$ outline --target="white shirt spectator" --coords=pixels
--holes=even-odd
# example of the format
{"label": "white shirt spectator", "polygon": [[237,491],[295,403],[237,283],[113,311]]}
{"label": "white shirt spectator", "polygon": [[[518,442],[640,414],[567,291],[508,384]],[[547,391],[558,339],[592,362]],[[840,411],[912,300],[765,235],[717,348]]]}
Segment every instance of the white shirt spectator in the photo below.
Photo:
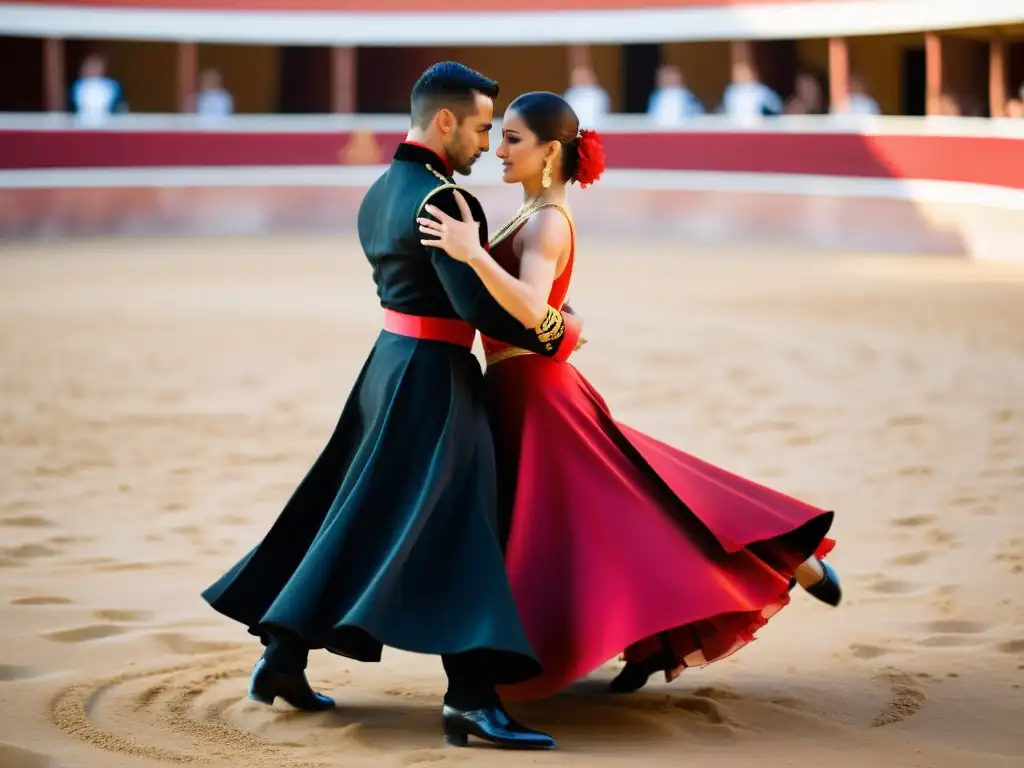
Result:
{"label": "white shirt spectator", "polygon": [[202,117],[215,118],[229,116],[234,112],[233,98],[228,91],[221,89],[200,92],[196,97],[196,113]]}
{"label": "white shirt spectator", "polygon": [[879,115],[881,112],[878,102],[869,95],[860,93],[851,93],[844,104],[831,110],[833,114],[868,115]]}
{"label": "white shirt spectator", "polygon": [[703,114],[704,110],[702,103],[689,89],[683,86],[672,86],[663,88],[657,88],[651,94],[648,104],[648,116],[660,125],[673,125],[688,117]]}
{"label": "white shirt spectator", "polygon": [[767,86],[760,82],[752,81],[750,82],[736,82],[729,85],[724,92],[722,106],[723,112],[731,117],[746,121],[759,118],[766,114],[778,115],[784,111],[784,105],[780,96]]}
{"label": "white shirt spectator", "polygon": [[84,76],[75,81],[71,90],[71,97],[72,107],[80,124],[90,126],[102,124],[122,101],[122,94],[120,85],[114,80],[105,76]]}
{"label": "white shirt spectator", "polygon": [[574,110],[579,120],[580,128],[596,128],[604,116],[610,112],[610,99],[606,91],[599,85],[583,85],[569,87],[563,96]]}

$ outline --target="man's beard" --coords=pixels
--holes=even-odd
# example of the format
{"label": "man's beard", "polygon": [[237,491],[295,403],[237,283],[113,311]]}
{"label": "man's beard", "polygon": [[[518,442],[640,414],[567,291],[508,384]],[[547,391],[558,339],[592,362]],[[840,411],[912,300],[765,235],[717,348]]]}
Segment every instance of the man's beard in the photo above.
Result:
{"label": "man's beard", "polygon": [[479,157],[478,153],[467,158],[460,155],[458,151],[458,137],[456,136],[450,147],[446,149],[446,154],[454,172],[467,176],[471,174],[472,170],[472,166]]}
{"label": "man's beard", "polygon": [[453,158],[451,154],[449,154],[449,160],[452,166],[454,172],[467,176],[471,174],[473,165],[478,156],[472,156],[468,159],[458,158]]}

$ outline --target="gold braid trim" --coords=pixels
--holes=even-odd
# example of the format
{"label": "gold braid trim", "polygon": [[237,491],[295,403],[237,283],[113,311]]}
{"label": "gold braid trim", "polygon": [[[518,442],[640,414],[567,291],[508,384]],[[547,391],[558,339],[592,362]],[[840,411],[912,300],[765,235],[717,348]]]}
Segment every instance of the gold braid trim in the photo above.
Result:
{"label": "gold braid trim", "polygon": [[423,209],[433,196],[447,189],[456,189],[470,196],[468,191],[453,182],[447,177],[440,173],[429,164],[424,166],[442,183],[438,186],[429,191],[420,203],[416,211],[416,218],[422,215]]}
{"label": "gold braid trim", "polygon": [[492,248],[504,240],[519,226],[524,223],[536,212],[548,204],[536,198],[534,201],[525,205],[490,238],[490,245]]}
{"label": "gold braid trim", "polygon": [[441,192],[449,189],[458,190],[466,194],[470,194],[468,191],[456,184],[452,183],[445,183],[431,190],[423,199],[417,208],[416,217],[420,217],[423,213],[423,209],[434,196]]}
{"label": "gold braid trim", "polygon": [[574,244],[576,234],[573,220],[568,211],[559,204],[544,201],[538,198],[523,206],[513,217],[494,233],[490,239],[490,244],[492,248],[507,238],[518,227],[529,219],[535,213],[545,208],[554,208],[560,211],[566,218],[570,226]]}
{"label": "gold braid trim", "polygon": [[487,366],[491,366],[511,358],[526,355],[535,354],[532,351],[516,347],[508,347],[496,352],[485,356],[485,361]]}
{"label": "gold braid trim", "polygon": [[436,177],[441,181],[446,184],[451,183],[451,179],[438,171],[430,164],[426,164],[426,168]]}

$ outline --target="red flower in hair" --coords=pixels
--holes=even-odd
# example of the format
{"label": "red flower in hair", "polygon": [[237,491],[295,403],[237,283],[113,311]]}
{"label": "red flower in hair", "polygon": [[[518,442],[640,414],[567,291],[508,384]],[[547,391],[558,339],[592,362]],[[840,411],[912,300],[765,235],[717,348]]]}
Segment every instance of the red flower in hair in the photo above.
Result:
{"label": "red flower in hair", "polygon": [[605,157],[603,151],[601,139],[597,131],[586,129],[581,131],[578,140],[578,162],[573,180],[577,182],[581,188],[585,188],[599,179],[605,169]]}

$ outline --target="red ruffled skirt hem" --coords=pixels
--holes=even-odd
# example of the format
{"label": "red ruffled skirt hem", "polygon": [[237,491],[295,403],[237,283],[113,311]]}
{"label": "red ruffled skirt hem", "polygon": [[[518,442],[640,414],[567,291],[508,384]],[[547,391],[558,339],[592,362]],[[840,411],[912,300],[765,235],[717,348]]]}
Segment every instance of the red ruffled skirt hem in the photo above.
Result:
{"label": "red ruffled skirt hem", "polygon": [[513,592],[530,642],[544,669],[540,677],[500,690],[506,700],[536,699],[551,695],[625,651],[626,659],[640,659],[669,645],[680,664],[691,666],[721,660],[751,642],[760,628],[789,602],[789,585],[797,566],[811,555],[824,556],[836,543],[826,537],[834,515],[708,464],[615,421],[601,397],[573,366],[526,354],[489,367],[486,377],[488,404],[494,430],[507,539],[506,560]]}

